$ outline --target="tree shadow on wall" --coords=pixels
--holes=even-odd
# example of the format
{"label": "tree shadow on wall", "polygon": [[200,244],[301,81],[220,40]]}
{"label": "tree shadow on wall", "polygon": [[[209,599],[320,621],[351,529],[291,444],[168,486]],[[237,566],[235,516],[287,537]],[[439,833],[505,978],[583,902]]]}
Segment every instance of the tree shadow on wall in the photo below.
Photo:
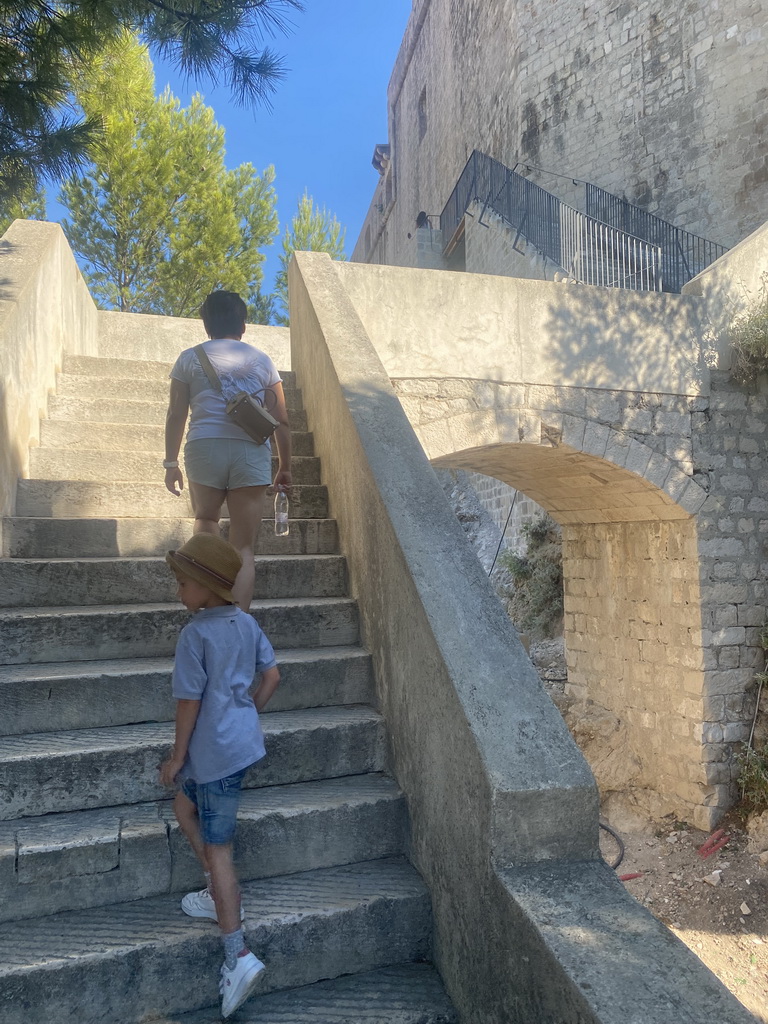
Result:
{"label": "tree shadow on wall", "polygon": [[0,301],[5,301],[13,299],[12,284],[12,279],[2,274],[2,264],[3,260],[12,256],[16,247],[12,243],[0,238]]}
{"label": "tree shadow on wall", "polygon": [[552,370],[553,382],[603,389],[687,394],[708,393],[708,369],[716,365],[717,329],[707,315],[708,309],[719,308],[726,300],[724,294],[710,293],[707,303],[699,297],[604,288],[578,284],[557,284],[550,289],[551,298],[548,302],[543,353]]}

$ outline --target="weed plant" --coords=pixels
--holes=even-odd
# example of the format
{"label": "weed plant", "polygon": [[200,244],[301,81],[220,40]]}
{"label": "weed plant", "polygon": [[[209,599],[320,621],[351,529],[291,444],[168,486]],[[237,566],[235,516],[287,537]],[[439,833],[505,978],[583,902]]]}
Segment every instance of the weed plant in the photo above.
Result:
{"label": "weed plant", "polygon": [[764,275],[758,299],[744,312],[734,317],[729,329],[729,336],[733,352],[732,360],[731,375],[736,382],[745,385],[754,384],[758,377],[768,372],[768,280]]}
{"label": "weed plant", "polygon": [[742,794],[742,802],[747,812],[761,813],[768,808],[768,742],[759,749],[746,746],[740,751],[736,758],[739,769],[738,783]]}
{"label": "weed plant", "polygon": [[562,630],[563,607],[563,577],[561,531],[559,526],[548,514],[542,514],[523,526],[522,532],[527,541],[525,556],[510,551],[504,552],[499,560],[512,576],[514,585],[508,590],[509,613],[517,628],[529,634],[534,641],[558,635]]}

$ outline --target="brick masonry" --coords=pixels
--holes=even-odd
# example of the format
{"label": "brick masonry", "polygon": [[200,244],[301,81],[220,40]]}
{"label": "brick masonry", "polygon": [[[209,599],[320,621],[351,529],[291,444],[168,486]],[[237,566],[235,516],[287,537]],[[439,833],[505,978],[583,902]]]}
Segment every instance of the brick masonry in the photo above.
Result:
{"label": "brick masonry", "polygon": [[[768,462],[764,456],[768,414],[768,392],[749,393],[733,385],[725,374],[713,372],[711,395],[696,397],[452,380],[396,380],[395,388],[414,428],[423,435],[436,420],[462,416],[481,400],[498,410],[498,443],[436,459],[436,465],[467,470],[481,502],[502,528],[515,484],[525,480],[525,500],[542,504],[563,524],[565,592],[565,635],[571,696],[607,707],[624,722],[640,770],[633,783],[639,795],[652,793],[654,812],[672,811],[704,828],[712,826],[735,797],[733,752],[748,735],[754,708],[753,678],[765,661],[759,637],[768,613]],[[596,497],[569,501],[566,473],[573,463],[582,479],[592,475]],[[559,448],[552,449],[547,431],[558,424]],[[550,457],[564,459],[555,472]],[[633,491],[643,479],[648,489]]]}

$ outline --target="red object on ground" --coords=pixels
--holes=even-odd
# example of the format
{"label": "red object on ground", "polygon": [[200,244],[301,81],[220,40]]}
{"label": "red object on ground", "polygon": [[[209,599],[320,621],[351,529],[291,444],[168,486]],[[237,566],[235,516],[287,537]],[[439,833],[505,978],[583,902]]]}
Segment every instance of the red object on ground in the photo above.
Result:
{"label": "red object on ground", "polygon": [[723,848],[729,841],[731,837],[730,836],[726,836],[718,842],[710,846],[703,852],[700,851],[700,856],[704,859],[717,852]]}
{"label": "red object on ground", "polygon": [[619,880],[623,882],[634,879],[638,878],[643,877],[643,872],[636,872],[634,873],[630,873],[618,876]]}
{"label": "red object on ground", "polygon": [[729,841],[730,837],[725,834],[725,830],[719,829],[710,835],[698,849],[699,856],[704,859],[721,849]]}

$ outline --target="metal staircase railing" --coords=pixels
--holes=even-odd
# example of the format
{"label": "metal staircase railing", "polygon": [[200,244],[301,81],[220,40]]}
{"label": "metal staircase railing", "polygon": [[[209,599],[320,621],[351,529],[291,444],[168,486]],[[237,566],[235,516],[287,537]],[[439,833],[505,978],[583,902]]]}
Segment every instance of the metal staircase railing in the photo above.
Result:
{"label": "metal staircase railing", "polygon": [[[645,212],[591,185],[587,205],[598,211],[606,211],[607,216],[602,218],[591,212],[581,213],[535,183],[487,155],[474,150],[439,218],[446,249],[450,248],[465,214],[474,203],[481,204],[480,222],[489,209],[518,234],[515,241],[522,237],[574,279],[585,283],[642,290],[679,290],[684,283],[724,252],[724,248],[680,230],[652,215],[636,216]],[[637,225],[638,230],[628,230],[626,224]]]}
{"label": "metal staircase railing", "polygon": [[726,252],[727,247],[688,232],[589,182],[584,182],[587,213],[597,219],[658,245],[662,252],[662,278],[665,290],[678,293],[686,283]]}

